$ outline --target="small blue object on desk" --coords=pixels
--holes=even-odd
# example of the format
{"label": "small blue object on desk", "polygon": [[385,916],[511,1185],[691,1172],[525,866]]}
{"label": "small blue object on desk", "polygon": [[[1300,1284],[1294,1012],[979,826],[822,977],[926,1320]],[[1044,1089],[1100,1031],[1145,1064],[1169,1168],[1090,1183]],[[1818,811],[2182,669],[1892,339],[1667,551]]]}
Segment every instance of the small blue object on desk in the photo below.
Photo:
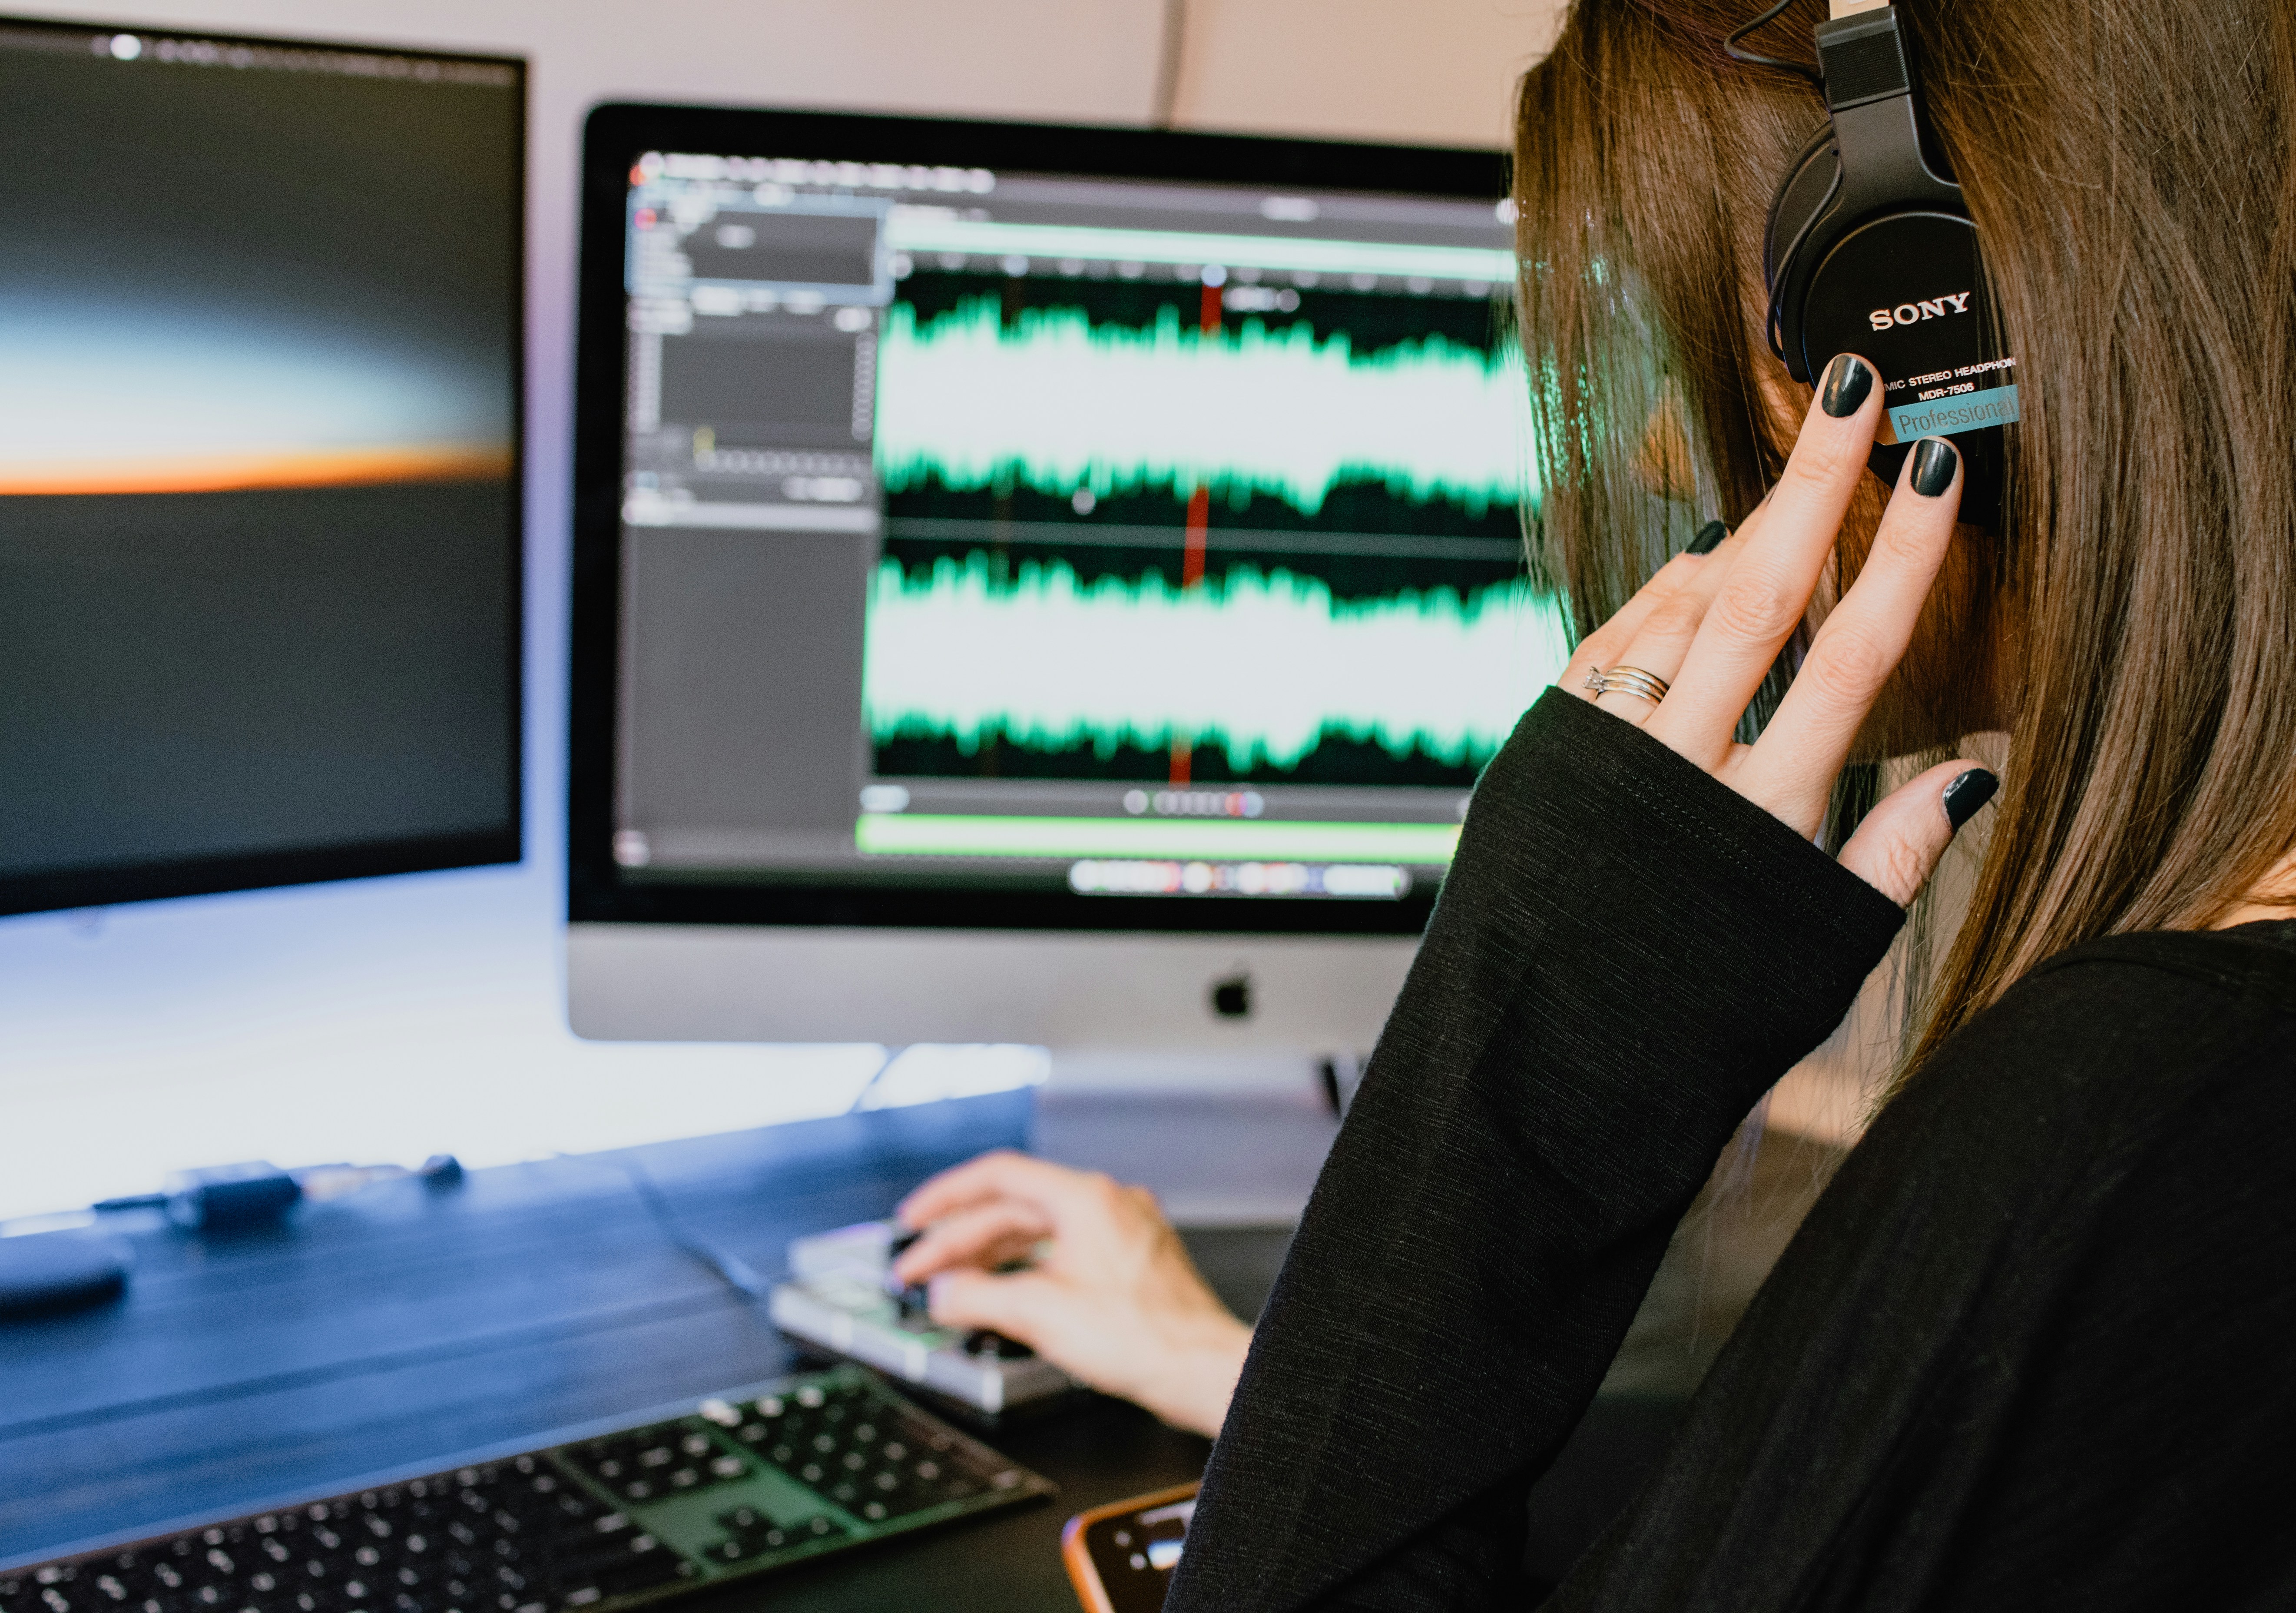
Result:
{"label": "small blue object on desk", "polygon": [[303,1189],[293,1175],[266,1162],[253,1162],[177,1172],[168,1177],[167,1206],[169,1219],[188,1230],[225,1231],[262,1226],[275,1222],[303,1197]]}
{"label": "small blue object on desk", "polygon": [[48,1315],[82,1309],[115,1300],[124,1291],[130,1259],[127,1245],[116,1239],[71,1230],[0,1238],[0,1321],[23,1316]]}

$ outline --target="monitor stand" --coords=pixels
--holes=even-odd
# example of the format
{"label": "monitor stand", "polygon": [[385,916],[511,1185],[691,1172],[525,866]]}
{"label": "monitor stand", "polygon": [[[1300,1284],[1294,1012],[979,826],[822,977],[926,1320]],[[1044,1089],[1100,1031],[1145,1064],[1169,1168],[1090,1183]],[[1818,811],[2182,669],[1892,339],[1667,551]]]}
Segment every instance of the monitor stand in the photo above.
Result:
{"label": "monitor stand", "polygon": [[1299,1054],[1196,1058],[1142,1053],[1074,1053],[1054,1049],[1050,1080],[1037,1091],[1032,1151],[1062,1164],[1097,1171],[1152,1189],[1176,1226],[1290,1228],[1298,1222],[1340,1123],[1316,1060]]}

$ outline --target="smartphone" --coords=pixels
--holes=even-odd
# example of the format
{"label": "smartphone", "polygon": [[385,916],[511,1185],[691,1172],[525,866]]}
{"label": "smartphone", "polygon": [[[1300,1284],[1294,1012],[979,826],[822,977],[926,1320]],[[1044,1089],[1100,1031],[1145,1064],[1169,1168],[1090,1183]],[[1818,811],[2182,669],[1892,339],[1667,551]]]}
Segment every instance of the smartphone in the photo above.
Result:
{"label": "smartphone", "polygon": [[1062,1559],[1086,1613],[1159,1613],[1181,1553],[1199,1486],[1192,1484],[1091,1509],[1070,1519],[1062,1534]]}

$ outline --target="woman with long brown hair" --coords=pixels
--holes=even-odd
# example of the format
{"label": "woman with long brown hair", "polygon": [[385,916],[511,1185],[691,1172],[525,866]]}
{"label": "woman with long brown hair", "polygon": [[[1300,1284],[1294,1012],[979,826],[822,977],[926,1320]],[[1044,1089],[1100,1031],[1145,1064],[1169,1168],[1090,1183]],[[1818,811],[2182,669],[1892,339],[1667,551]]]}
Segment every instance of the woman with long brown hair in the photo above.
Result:
{"label": "woman with long brown hair", "polygon": [[[1773,186],[1825,110],[1808,82],[1817,0],[1785,6],[1750,65],[1725,48],[1756,0],[1578,0],[1553,53],[1523,81],[1518,142],[1521,311],[1544,473],[1533,555],[1571,600],[1584,643],[1480,784],[1452,878],[1250,1350],[1168,1605],[1185,1613],[1303,1608],[1565,1609],[2283,1607],[2296,1598],[2296,1378],[2285,1367],[2296,1315],[2296,26],[2281,0],[2037,6],[1905,0],[1932,134],[1964,189],[2021,390],[1997,532],[1956,523],[1967,443],[1923,440],[1890,490],[1866,473],[1883,406],[1874,366],[1849,353],[1798,389],[1765,341],[1764,225]],[[1522,1497],[1587,1406],[1677,1218],[1751,1104],[1841,1020],[1953,836],[1995,788],[1963,737],[2005,731],[1999,800],[1965,917],[1913,1015],[1902,1077],[1712,1369],[1660,1470],[1558,1589],[1521,1580]],[[1888,758],[1914,778],[1862,814],[1838,780]],[[1714,514],[1734,529],[1720,547],[1688,539]]]}

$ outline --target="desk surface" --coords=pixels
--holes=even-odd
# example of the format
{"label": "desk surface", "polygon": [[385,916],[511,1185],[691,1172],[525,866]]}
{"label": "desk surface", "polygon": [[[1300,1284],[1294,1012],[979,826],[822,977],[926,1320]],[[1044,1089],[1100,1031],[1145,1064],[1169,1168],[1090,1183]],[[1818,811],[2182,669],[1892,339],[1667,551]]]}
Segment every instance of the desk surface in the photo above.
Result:
{"label": "desk surface", "polygon": [[[755,1310],[676,1245],[633,1189],[627,1166],[642,1164],[685,1225],[766,1273],[780,1273],[791,1237],[882,1214],[922,1176],[987,1148],[1025,1140],[1030,1107],[1022,1092],[474,1173],[453,1190],[398,1181],[301,1209],[286,1230],[231,1239],[189,1239],[151,1221],[131,1224],[138,1266],[126,1303],[72,1317],[0,1325],[0,1563],[352,1487],[365,1476],[449,1462],[456,1455],[775,1376],[797,1364],[788,1345]],[[857,1609],[913,1605],[1010,1613],[1075,1609],[1056,1552],[1061,1523],[1082,1508],[1196,1477],[1208,1447],[1124,1404],[1096,1401],[989,1435],[992,1443],[1062,1486],[1055,1502],[812,1565],[768,1581],[776,1609]],[[1195,1238],[1214,1281],[1250,1315],[1282,1250],[1281,1230],[1232,1229]]]}

